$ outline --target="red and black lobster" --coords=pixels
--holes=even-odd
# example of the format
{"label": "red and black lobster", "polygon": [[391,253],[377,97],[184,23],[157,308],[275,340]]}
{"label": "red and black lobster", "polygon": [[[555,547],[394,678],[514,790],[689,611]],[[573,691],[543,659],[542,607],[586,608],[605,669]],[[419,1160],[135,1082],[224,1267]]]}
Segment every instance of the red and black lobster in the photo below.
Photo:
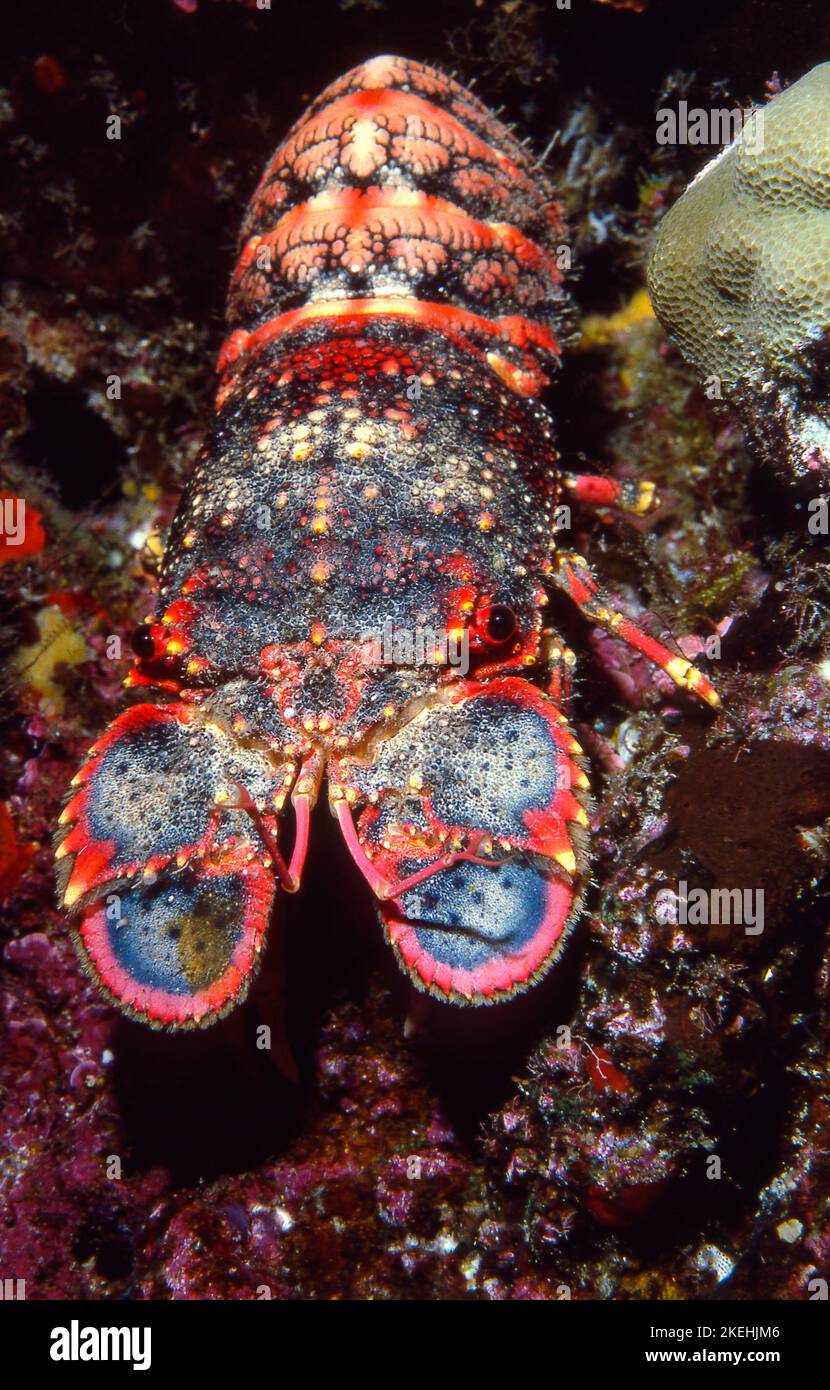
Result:
{"label": "red and black lobster", "polygon": [[[215,425],[181,499],[164,559],[156,611],[134,634],[135,663],[126,683],[161,693],[119,715],[92,749],[63,812],[57,851],[63,904],[75,914],[82,962],[119,1008],[153,1025],[182,1028],[213,1023],[243,999],[257,969],[277,887],[293,893],[300,884],[312,810],[323,780],[349,850],[377,899],[384,932],[414,985],[454,1003],[487,1004],[504,1000],[536,982],[556,959],[578,910],[588,862],[589,780],[566,714],[573,655],[544,618],[549,589],[559,585],[589,619],[623,639],[713,706],[718,697],[701,673],[616,612],[581,556],[556,548],[556,509],[563,486],[573,500],[647,510],[651,486],[560,474],[550,414],[535,400],[557,360],[566,304],[556,249],[564,233],[553,191],[514,138],[472,95],[439,71],[386,55],[347,73],[316,100],[273,156],[249,207],[230,293]],[[291,855],[280,851],[280,819],[290,797],[295,827]],[[420,661],[415,638],[436,633]]]}

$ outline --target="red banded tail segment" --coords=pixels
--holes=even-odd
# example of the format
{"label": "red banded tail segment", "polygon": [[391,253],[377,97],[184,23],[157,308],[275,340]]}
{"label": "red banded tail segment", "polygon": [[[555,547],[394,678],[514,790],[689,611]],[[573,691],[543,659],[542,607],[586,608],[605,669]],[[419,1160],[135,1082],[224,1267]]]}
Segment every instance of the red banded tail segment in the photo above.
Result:
{"label": "red banded tail segment", "polygon": [[559,208],[544,177],[532,169],[524,149],[481,103],[447,76],[399,57],[378,57],[340,78],[315,101],[275,154],[256,191],[243,229],[243,245],[229,295],[228,318],[232,331],[220,358],[225,398],[243,364],[275,339],[310,324],[355,325],[368,318],[402,319],[435,330],[484,353],[492,369],[519,395],[536,395],[559,356],[557,333],[564,296],[554,248],[562,233]]}

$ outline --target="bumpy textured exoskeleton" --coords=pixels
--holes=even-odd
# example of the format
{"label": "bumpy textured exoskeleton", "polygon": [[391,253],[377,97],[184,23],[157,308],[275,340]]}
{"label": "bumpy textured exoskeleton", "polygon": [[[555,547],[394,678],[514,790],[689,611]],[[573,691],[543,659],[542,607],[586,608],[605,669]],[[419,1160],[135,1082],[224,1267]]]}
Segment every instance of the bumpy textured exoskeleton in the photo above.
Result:
{"label": "bumpy textured exoskeleton", "polygon": [[484,1004],[506,999],[539,979],[555,960],[577,911],[588,865],[589,786],[585,763],[566,721],[571,654],[543,618],[550,585],[563,587],[591,619],[623,637],[704,699],[717,699],[702,675],[614,611],[581,558],[555,548],[555,512],[563,482],[573,500],[646,509],[650,488],[591,477],[561,478],[548,412],[535,400],[558,356],[564,297],[555,249],[563,234],[553,193],[516,141],[474,97],[443,75],[399,58],[380,57],[344,76],[316,101],[277,151],[252,199],[231,290],[215,425],[179,504],[164,561],[156,612],[137,632],[130,686],[151,688],[154,700],[120,714],[91,751],[63,814],[58,850],[63,903],[73,912],[82,961],[119,1008],[154,1025],[184,1027],[214,1022],[243,998],[256,971],[276,893],[299,887],[313,806],[323,783],[348,847],[378,901],[384,932],[414,985],[455,1003]]}

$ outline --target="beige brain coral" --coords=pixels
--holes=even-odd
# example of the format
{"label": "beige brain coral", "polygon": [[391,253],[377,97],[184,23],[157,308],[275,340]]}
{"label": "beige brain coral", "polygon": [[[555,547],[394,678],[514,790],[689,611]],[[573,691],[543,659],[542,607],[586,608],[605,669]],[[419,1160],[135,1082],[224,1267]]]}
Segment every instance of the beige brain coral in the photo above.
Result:
{"label": "beige brain coral", "polygon": [[830,62],[818,66],[759,110],[738,139],[701,172],[662,221],[648,268],[648,283],[656,313],[685,356],[704,378],[718,377],[724,395],[735,400],[744,411],[756,443],[771,431],[781,461],[801,476],[815,467],[825,474],[830,458],[830,424],[826,387],[827,338],[830,331]]}

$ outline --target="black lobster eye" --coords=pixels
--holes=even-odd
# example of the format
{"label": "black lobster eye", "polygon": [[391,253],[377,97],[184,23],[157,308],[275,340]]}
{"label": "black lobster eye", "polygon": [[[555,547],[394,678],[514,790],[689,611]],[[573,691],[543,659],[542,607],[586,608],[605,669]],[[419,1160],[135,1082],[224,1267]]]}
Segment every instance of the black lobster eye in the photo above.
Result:
{"label": "black lobster eye", "polygon": [[486,618],[486,633],[490,640],[497,643],[505,642],[515,634],[517,626],[516,615],[510,607],[502,604],[494,604],[489,608]]}
{"label": "black lobster eye", "polygon": [[134,652],[139,658],[150,659],[155,655],[155,643],[151,629],[148,625],[142,624],[133,631],[131,638],[131,645]]}

